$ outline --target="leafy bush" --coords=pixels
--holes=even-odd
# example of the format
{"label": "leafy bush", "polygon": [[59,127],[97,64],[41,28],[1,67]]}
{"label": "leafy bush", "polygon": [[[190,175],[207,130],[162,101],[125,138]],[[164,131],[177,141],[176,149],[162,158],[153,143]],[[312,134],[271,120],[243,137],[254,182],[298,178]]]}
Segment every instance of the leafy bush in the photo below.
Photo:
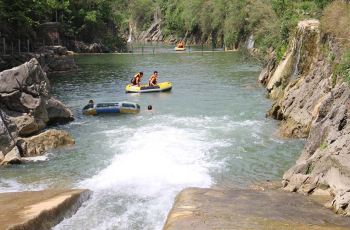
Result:
{"label": "leafy bush", "polygon": [[340,60],[339,64],[336,65],[335,68],[334,74],[337,76],[341,77],[347,81],[350,82],[350,50],[346,50],[348,51],[345,51]]}
{"label": "leafy bush", "polygon": [[329,33],[333,35],[338,42],[341,43],[344,49],[350,48],[350,4],[348,4],[338,0],[332,2],[326,9],[325,7],[324,14],[321,19],[321,23],[322,29],[325,33]]}

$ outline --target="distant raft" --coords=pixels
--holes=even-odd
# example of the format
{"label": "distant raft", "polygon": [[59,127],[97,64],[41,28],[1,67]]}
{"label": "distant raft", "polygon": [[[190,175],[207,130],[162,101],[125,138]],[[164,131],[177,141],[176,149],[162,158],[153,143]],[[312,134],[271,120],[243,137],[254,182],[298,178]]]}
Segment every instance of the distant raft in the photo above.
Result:
{"label": "distant raft", "polygon": [[98,103],[92,107],[86,106],[83,109],[83,114],[86,115],[90,115],[109,114],[120,114],[118,113],[125,114],[135,114],[140,112],[140,105],[136,103],[130,102],[118,102],[116,103]]}
{"label": "distant raft", "polygon": [[125,89],[126,91],[126,93],[142,93],[157,92],[161,92],[170,91],[172,88],[172,83],[170,82],[164,82],[160,83],[155,86],[144,85],[138,86],[134,86],[130,84],[127,85]]}
{"label": "distant raft", "polygon": [[181,48],[179,47],[175,47],[174,50],[177,51],[185,51],[187,49],[185,47]]}

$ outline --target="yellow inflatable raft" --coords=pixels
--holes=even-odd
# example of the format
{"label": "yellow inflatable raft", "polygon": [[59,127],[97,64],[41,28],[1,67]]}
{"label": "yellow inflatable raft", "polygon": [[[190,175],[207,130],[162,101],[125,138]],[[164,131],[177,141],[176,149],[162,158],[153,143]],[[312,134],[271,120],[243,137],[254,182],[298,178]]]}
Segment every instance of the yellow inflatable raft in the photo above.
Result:
{"label": "yellow inflatable raft", "polygon": [[127,85],[125,89],[126,91],[126,93],[144,93],[155,92],[159,92],[170,91],[172,88],[172,83],[170,82],[164,82],[160,83],[155,86],[144,85],[138,86],[134,86],[130,84]]}
{"label": "yellow inflatable raft", "polygon": [[175,47],[175,51],[185,51],[187,49],[185,47],[181,48],[177,47]]}

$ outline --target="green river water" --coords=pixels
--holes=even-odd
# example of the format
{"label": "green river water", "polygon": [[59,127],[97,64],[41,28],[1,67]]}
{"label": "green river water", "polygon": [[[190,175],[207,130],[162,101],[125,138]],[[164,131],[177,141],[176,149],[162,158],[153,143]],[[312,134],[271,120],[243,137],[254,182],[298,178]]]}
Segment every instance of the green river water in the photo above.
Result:
{"label": "green river water", "polygon": [[[303,145],[303,141],[283,139],[277,136],[277,122],[264,116],[271,102],[265,98],[265,89],[256,82],[260,69],[258,65],[235,52],[191,53],[176,54],[171,52],[158,54],[133,55],[129,54],[122,55],[114,54],[83,56],[75,57],[80,70],[78,72],[50,77],[54,95],[72,109],[75,115],[75,121],[58,127],[68,131],[77,140],[74,147],[62,149],[34,159],[32,163],[1,168],[0,192],[11,191],[36,190],[48,188],[88,188],[94,192],[92,198],[72,217],[61,222],[55,229],[161,229],[176,195],[181,189],[192,186],[207,187],[216,185],[228,187],[245,187],[255,182],[280,179],[282,175],[294,162]],[[87,117],[82,115],[81,108],[92,98],[97,102],[133,101],[141,104],[141,111],[138,115],[96,116]],[[173,90],[167,93],[139,94],[125,94],[124,88],[134,73],[142,70],[145,74],[143,82],[147,81],[153,70],[158,70],[160,81],[173,81]],[[151,113],[145,110],[150,103],[154,109]]]}

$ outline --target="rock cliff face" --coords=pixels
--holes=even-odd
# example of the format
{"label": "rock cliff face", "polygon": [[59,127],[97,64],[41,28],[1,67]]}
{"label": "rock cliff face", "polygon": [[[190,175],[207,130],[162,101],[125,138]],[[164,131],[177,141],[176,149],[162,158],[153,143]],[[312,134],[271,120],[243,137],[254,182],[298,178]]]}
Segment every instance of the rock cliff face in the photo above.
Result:
{"label": "rock cliff face", "polygon": [[350,122],[350,89],[348,83],[340,80],[336,81],[332,73],[332,65],[326,55],[325,51],[321,52],[321,48],[326,50],[337,58],[339,50],[337,45],[329,35],[323,35],[320,30],[320,23],[316,19],[299,22],[295,38],[291,42],[283,60],[276,68],[273,59],[262,72],[259,79],[266,87],[270,98],[274,100],[274,104],[268,113],[272,117],[281,121],[280,130],[282,135],[290,137],[307,137],[305,146],[296,164],[283,175],[283,186],[285,190],[307,194],[330,194],[335,198],[327,205],[338,213],[350,215]]}
{"label": "rock cliff face", "polygon": [[0,163],[7,164],[7,163],[18,162],[19,155],[23,156],[30,155],[26,153],[26,149],[19,143],[23,137],[27,137],[35,135],[47,127],[48,124],[59,122],[67,122],[73,120],[73,116],[72,112],[56,99],[52,97],[50,90],[50,84],[37,59],[33,59],[22,65],[9,70],[6,70],[0,73],[0,154]]}
{"label": "rock cliff face", "polygon": [[138,37],[138,40],[143,41],[151,42],[152,41],[163,41],[163,36],[161,28],[161,20],[154,21],[147,31],[143,31]]}

